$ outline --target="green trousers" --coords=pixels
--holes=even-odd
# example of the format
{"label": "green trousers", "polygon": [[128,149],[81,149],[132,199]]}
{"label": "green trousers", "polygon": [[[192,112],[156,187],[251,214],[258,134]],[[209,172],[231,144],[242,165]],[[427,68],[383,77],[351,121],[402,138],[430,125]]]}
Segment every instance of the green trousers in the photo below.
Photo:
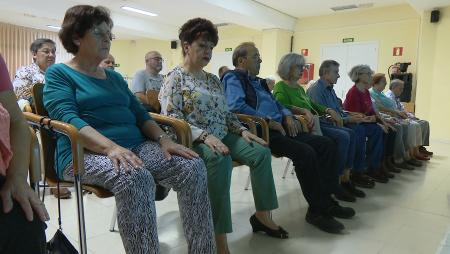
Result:
{"label": "green trousers", "polygon": [[206,164],[209,195],[212,209],[214,228],[216,234],[231,233],[232,230],[230,196],[230,192],[232,165],[233,160],[250,167],[251,182],[255,205],[257,211],[268,211],[278,208],[278,202],[272,173],[271,160],[271,154],[270,149],[255,142],[249,143],[241,137],[235,134],[228,133],[221,141],[230,149],[230,155],[225,155],[217,154],[206,145],[202,143],[198,143],[194,144],[193,150],[199,154]]}

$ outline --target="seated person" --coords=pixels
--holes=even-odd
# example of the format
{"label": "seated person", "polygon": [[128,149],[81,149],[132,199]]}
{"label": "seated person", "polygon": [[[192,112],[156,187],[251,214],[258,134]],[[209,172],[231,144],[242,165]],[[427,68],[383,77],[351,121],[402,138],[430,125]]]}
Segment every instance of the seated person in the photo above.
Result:
{"label": "seated person", "polygon": [[216,76],[202,70],[210,61],[213,49],[218,43],[218,32],[215,26],[208,20],[200,18],[188,20],[181,28],[179,35],[184,59],[183,64],[175,68],[167,79],[161,91],[160,96],[163,114],[179,118],[188,122],[191,127],[192,137],[194,141],[193,148],[205,162],[208,173],[208,186],[213,215],[218,253],[229,253],[226,234],[232,232],[230,190],[232,167],[232,159],[249,166],[256,212],[249,220],[254,232],[262,231],[270,236],[278,238],[287,238],[288,234],[284,229],[273,222],[270,216],[270,211],[278,208],[278,204],[271,165],[271,154],[264,141],[251,133],[241,125],[235,114],[228,111],[221,83]]}
{"label": "seated person", "polygon": [[149,51],[145,56],[146,69],[138,71],[134,76],[132,82],[131,89],[136,96],[141,102],[147,110],[147,111],[151,112],[160,113],[160,105],[158,99],[158,95],[162,85],[164,81],[163,75],[159,74],[162,69],[163,60],[160,53],[156,51]]}
{"label": "seated person", "polygon": [[419,151],[419,146],[422,145],[422,131],[419,123],[407,120],[403,120],[401,115],[405,114],[396,110],[395,101],[384,95],[383,90],[385,89],[387,82],[384,74],[380,73],[374,75],[372,82],[372,87],[369,91],[375,108],[376,110],[384,113],[385,118],[389,119],[395,122],[396,124],[401,125],[402,130],[405,134],[402,138],[404,153],[404,157],[400,158],[410,164],[415,165],[421,165],[421,163],[415,160],[416,158],[422,160],[429,160],[428,156],[422,155]]}
{"label": "seated person", "polygon": [[233,51],[233,64],[236,69],[225,74],[223,81],[228,107],[233,112],[257,116],[267,119],[270,129],[269,146],[273,154],[290,158],[293,162],[298,180],[300,184],[305,198],[310,206],[306,215],[306,221],[322,230],[332,233],[340,232],[345,227],[333,217],[343,218],[349,218],[355,215],[354,209],[341,207],[330,195],[338,185],[338,177],[337,166],[335,162],[336,146],[331,138],[299,132],[299,124],[293,117],[291,112],[276,101],[267,86],[265,80],[258,78],[261,60],[259,52],[254,43],[250,42],[243,42]]}
{"label": "seated person", "polygon": [[366,157],[370,159],[369,164],[377,166],[378,168],[383,156],[383,130],[377,125],[369,123],[365,123],[363,118],[359,115],[344,112],[341,99],[337,97],[334,88],[333,88],[339,77],[339,63],[333,60],[326,60],[320,65],[319,72],[320,79],[310,86],[307,93],[313,102],[318,103],[332,109],[340,115],[343,120],[344,126],[351,129],[355,132],[355,143],[357,144],[355,148],[355,156],[353,166],[353,170],[350,177],[352,182],[357,186],[368,188],[374,187],[373,181],[365,175],[366,169]]}
{"label": "seated person", "polygon": [[21,111],[17,105],[13,89],[5,63],[2,56],[0,54],[0,226],[0,253],[35,253],[42,254],[46,253],[46,239],[45,230],[46,226],[44,222],[49,220],[49,216],[44,205],[36,194],[27,182],[28,170],[30,158],[30,131],[27,123]]}
{"label": "seated person", "polygon": [[267,86],[271,92],[273,91],[275,84],[275,80],[271,75],[270,77],[266,77],[266,80],[265,78],[267,85]]}
{"label": "seated person", "polygon": [[[356,197],[364,197],[365,193],[354,187],[350,180],[350,172],[353,168],[356,147],[355,132],[351,129],[343,127],[343,121],[340,115],[332,109],[312,101],[298,82],[302,75],[305,62],[303,56],[295,53],[289,53],[281,58],[278,68],[278,75],[283,79],[275,85],[273,93],[274,98],[295,114],[303,115],[310,125],[314,125],[313,115],[320,116],[321,120],[318,125],[324,135],[333,139],[337,144],[337,153],[336,158],[338,162],[338,167],[340,178],[340,183],[342,187],[337,189],[334,196],[339,200],[352,202],[356,201]],[[326,119],[326,114],[331,115],[331,120]],[[365,145],[364,141],[357,145]]]}
{"label": "seated person", "polygon": [[[363,121],[368,123],[377,124],[382,128],[384,132],[388,135],[385,140],[390,140],[385,144],[385,148],[392,148],[393,144],[392,140],[396,136],[393,127],[382,119],[380,115],[374,110],[370,96],[369,89],[371,85],[373,72],[368,65],[355,65],[348,74],[350,78],[355,84],[347,93],[344,103],[344,109],[353,112],[363,114]],[[382,164],[382,160],[383,156],[379,156],[377,155],[375,160],[371,158],[368,168],[368,175],[376,181],[382,183],[387,183],[391,173],[385,171]],[[384,154],[390,154],[390,149],[389,152],[385,152]]]}
{"label": "seated person", "polygon": [[396,108],[403,119],[409,119],[414,121],[420,124],[422,133],[422,141],[423,145],[419,147],[419,152],[427,156],[432,156],[433,152],[428,151],[424,146],[429,146],[430,127],[428,121],[419,119],[411,113],[406,112],[404,107],[399,98],[403,91],[404,87],[404,82],[397,79],[395,79],[390,82],[389,90],[383,93],[388,97],[396,102]]}
{"label": "seated person", "polygon": [[228,66],[221,66],[218,71],[218,75],[220,80],[222,79],[224,74],[231,69],[228,68]]}
{"label": "seated person", "polygon": [[32,86],[37,83],[44,83],[45,81],[44,75],[48,67],[55,63],[56,51],[56,44],[52,40],[43,38],[39,38],[34,41],[30,46],[30,50],[32,54],[33,59],[33,63],[29,65],[18,68],[13,81],[14,91],[19,101],[19,107],[24,110],[25,105],[32,105]]}
{"label": "seated person", "polygon": [[110,54],[108,54],[108,57],[104,59],[100,62],[99,66],[103,68],[107,68],[113,70],[115,69],[115,58]]}
{"label": "seated person", "polygon": [[[51,118],[74,125],[79,131],[79,137],[84,145],[85,172],[83,176],[83,183],[100,186],[114,193],[117,210],[117,216],[121,238],[127,253],[160,253],[157,230],[155,203],[155,180],[163,186],[177,191],[180,213],[189,253],[215,253],[211,211],[207,193],[206,170],[203,162],[195,152],[172,141],[151,118],[129,89],[126,82],[121,75],[116,72],[99,67],[99,63],[108,56],[113,36],[111,32],[113,24],[108,9],[99,6],[79,5],[69,8],[66,12],[59,35],[64,48],[75,56],[69,62],[54,65],[47,71],[43,100]],[[56,149],[57,175],[64,180],[72,181],[74,177],[70,140],[64,136],[58,136]]]}

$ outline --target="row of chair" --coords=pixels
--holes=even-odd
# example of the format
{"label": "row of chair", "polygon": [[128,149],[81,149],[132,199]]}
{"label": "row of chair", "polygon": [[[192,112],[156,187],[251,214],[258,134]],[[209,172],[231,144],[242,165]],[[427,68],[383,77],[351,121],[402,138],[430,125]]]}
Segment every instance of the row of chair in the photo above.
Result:
{"label": "row of chair", "polygon": [[[82,189],[93,193],[100,198],[107,198],[113,196],[111,192],[101,187],[87,184],[82,184],[82,176],[84,172],[84,148],[77,129],[73,125],[59,121],[50,119],[46,110],[43,104],[43,90],[44,84],[38,83],[33,86],[32,92],[35,113],[31,112],[31,108],[26,110],[24,114],[29,124],[40,130],[40,134],[43,154],[43,162],[46,182],[51,186],[56,186],[58,180],[54,166],[55,165],[56,133],[67,136],[71,141],[74,172],[74,182],[59,180],[60,186],[65,187],[75,187],[75,191],[77,206],[77,210],[79,247],[81,253],[86,253],[86,235]],[[187,147],[192,148],[193,141],[190,128],[187,122],[170,117],[154,113],[149,113],[154,120],[160,125],[169,127],[174,132],[177,142]],[[260,128],[260,136],[267,142],[269,142],[269,130],[268,125],[265,120],[259,117],[237,114],[239,120],[248,127],[252,133],[257,134]],[[38,184],[41,179],[41,170],[39,146],[35,132],[32,131],[33,135],[32,158],[30,165],[30,181],[38,192]],[[110,227],[111,232],[114,230],[116,219],[116,211],[114,211]],[[233,161],[234,168],[243,165],[237,161]],[[303,118],[298,117],[305,129],[306,123]],[[250,184],[250,175],[245,188],[247,190]],[[284,172],[286,173],[289,163],[289,161]]]}

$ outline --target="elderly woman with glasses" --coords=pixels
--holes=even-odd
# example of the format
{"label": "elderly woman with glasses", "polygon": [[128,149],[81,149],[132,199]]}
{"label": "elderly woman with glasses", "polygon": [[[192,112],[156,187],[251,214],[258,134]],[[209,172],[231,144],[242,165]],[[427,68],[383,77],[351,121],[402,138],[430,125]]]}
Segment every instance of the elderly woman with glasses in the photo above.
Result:
{"label": "elderly woman with glasses", "polygon": [[[343,122],[341,117],[337,112],[332,109],[312,101],[310,97],[306,94],[304,89],[298,83],[303,71],[305,61],[303,56],[295,53],[290,53],[282,57],[278,66],[278,75],[283,79],[274,86],[273,94],[276,99],[295,114],[303,114],[310,124],[313,124],[312,115],[316,115],[321,117],[320,126],[323,134],[333,139],[338,145],[337,166],[340,177],[340,184],[336,183],[334,190],[334,195],[340,200],[352,202],[356,201],[355,197],[364,197],[365,193],[355,187],[350,180],[350,171],[353,167],[353,163],[355,156],[355,135],[354,131],[343,126]],[[328,113],[331,117],[331,121],[325,118]]]}
{"label": "elderly woman with glasses", "polygon": [[[188,246],[188,253],[215,253],[211,211],[208,196],[205,165],[195,152],[175,143],[166,135],[133,95],[123,77],[115,71],[99,67],[99,63],[108,56],[113,36],[111,32],[113,25],[109,12],[106,8],[86,5],[79,5],[67,9],[59,35],[65,49],[75,56],[67,62],[53,65],[46,73],[46,84],[44,88],[44,104],[51,118],[66,122],[75,126],[79,131],[79,136],[86,149],[84,154],[85,172],[82,179],[83,183],[101,186],[111,191],[115,197],[120,234],[127,253],[160,253],[157,231],[155,200],[155,181],[164,186],[177,191],[181,218]],[[72,180],[74,176],[69,138],[60,135],[57,140],[56,165],[58,176],[65,180]]]}
{"label": "elderly woman with glasses", "polygon": [[[355,84],[347,93],[346,98],[343,105],[345,110],[350,111],[351,114],[361,114],[365,123],[369,123],[378,124],[383,129],[386,134],[385,141],[386,139],[385,150],[385,154],[391,155],[393,152],[394,141],[396,135],[394,127],[389,123],[385,121],[373,107],[371,97],[368,89],[371,88],[373,72],[368,65],[356,65],[349,71],[349,76]],[[368,171],[367,175],[373,178],[376,182],[387,183],[389,178],[394,176],[385,170],[384,170],[382,163],[383,153],[372,156],[367,162]]]}
{"label": "elderly woman with glasses", "polygon": [[271,166],[271,153],[264,141],[251,133],[241,125],[235,114],[229,111],[226,102],[222,85],[216,76],[202,69],[211,61],[212,49],[218,44],[218,30],[208,19],[196,18],[188,21],[180,28],[179,37],[182,45],[183,63],[172,71],[161,90],[160,97],[162,113],[185,120],[190,124],[194,141],[193,148],[205,162],[208,173],[208,185],[213,215],[214,226],[218,253],[223,254],[229,253],[226,234],[232,232],[230,192],[232,165],[233,160],[249,166],[253,193],[256,209],[255,214],[251,216],[250,223],[255,233],[261,231],[272,237],[281,238],[288,238],[288,233],[274,222],[270,215],[270,211],[278,208],[278,203]]}

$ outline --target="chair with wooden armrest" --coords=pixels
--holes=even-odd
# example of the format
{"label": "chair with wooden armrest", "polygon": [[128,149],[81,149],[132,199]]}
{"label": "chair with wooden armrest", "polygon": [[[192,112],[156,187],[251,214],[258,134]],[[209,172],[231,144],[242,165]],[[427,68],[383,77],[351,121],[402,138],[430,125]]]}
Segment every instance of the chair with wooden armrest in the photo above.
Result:
{"label": "chair with wooden armrest", "polygon": [[25,105],[24,110],[24,112],[28,112],[32,113],[33,111],[32,112],[32,107],[29,105]]}
{"label": "chair with wooden armrest", "polygon": [[161,111],[161,106],[158,99],[159,91],[157,90],[147,90],[146,93],[147,102],[156,113],[160,113]]}

